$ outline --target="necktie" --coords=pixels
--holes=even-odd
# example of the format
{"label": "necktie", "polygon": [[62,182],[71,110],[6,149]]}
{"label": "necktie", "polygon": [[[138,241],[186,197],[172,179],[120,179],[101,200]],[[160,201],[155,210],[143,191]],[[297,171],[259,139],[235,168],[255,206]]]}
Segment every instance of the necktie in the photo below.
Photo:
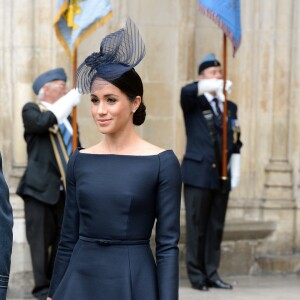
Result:
{"label": "necktie", "polygon": [[64,123],[61,123],[59,126],[60,131],[66,148],[68,156],[70,156],[72,152],[72,136],[71,134],[66,127]]}
{"label": "necktie", "polygon": [[222,112],[220,108],[218,99],[217,98],[213,98],[213,102],[215,103],[215,107],[217,116],[221,116],[222,114]]}

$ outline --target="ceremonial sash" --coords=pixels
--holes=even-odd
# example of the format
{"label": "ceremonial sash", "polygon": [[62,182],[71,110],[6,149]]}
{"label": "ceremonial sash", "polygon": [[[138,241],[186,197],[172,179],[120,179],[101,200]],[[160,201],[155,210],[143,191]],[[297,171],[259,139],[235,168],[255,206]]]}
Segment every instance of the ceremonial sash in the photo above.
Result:
{"label": "ceremonial sash", "polygon": [[[52,126],[54,127],[49,128],[49,134],[51,142],[55,156],[60,173],[62,182],[65,190],[66,190],[66,170],[69,157],[67,153],[66,149],[61,133],[57,124],[56,124]],[[46,107],[41,104],[39,104],[40,110],[43,111],[49,111]]]}

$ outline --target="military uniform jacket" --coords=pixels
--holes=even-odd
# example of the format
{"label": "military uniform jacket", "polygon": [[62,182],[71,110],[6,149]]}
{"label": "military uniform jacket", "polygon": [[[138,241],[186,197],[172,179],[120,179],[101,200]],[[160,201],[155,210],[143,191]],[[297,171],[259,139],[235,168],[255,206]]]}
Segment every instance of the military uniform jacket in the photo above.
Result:
{"label": "military uniform jacket", "polygon": [[[221,165],[222,135],[222,120],[215,115],[208,101],[204,95],[197,96],[198,91],[197,82],[184,86],[181,91],[181,96],[180,100],[184,118],[187,139],[186,150],[182,163],[182,174],[184,183],[196,187],[208,189],[220,189],[220,171],[217,167]],[[227,161],[229,161],[232,153],[239,153],[242,145],[240,138],[240,131],[237,119],[237,105],[230,101],[227,101],[227,148],[228,150]],[[209,110],[213,115],[213,121],[216,137],[217,137],[218,159],[216,160],[215,148],[214,148],[207,121],[204,116],[203,112]],[[230,189],[230,180],[228,184],[228,189]],[[227,176],[230,178],[230,171]]]}
{"label": "military uniform jacket", "polygon": [[61,184],[61,177],[54,153],[49,134],[49,128],[58,123],[55,115],[50,111],[41,111],[38,105],[34,103],[26,103],[22,111],[22,114],[24,126],[24,137],[27,144],[28,164],[23,176],[20,181],[17,191],[17,194],[23,198],[27,196],[31,197],[39,201],[50,204],[54,204],[59,201]]}

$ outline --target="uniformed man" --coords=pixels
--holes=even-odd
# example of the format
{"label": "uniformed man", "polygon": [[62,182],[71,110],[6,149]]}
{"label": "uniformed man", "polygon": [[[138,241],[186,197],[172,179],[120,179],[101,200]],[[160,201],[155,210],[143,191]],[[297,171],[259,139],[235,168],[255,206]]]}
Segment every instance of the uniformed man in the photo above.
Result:
{"label": "uniformed man", "polygon": [[[23,198],[24,202],[26,229],[26,235],[30,248],[34,279],[34,287],[32,293],[35,297],[41,300],[46,299],[52,273],[54,261],[60,235],[60,230],[63,216],[65,196],[64,179],[64,168],[66,164],[67,155],[71,155],[72,147],[72,137],[73,131],[69,115],[73,107],[79,104],[80,94],[74,89],[68,92],[66,85],[67,77],[63,68],[56,68],[43,73],[36,78],[33,84],[33,90],[40,102],[27,102],[22,109],[22,115],[24,127],[24,136],[27,146],[28,164],[17,190],[17,194]],[[64,139],[63,148],[55,148],[62,144],[56,143],[58,136]]]}
{"label": "uniformed man", "polygon": [[[229,180],[225,181],[221,180],[222,150],[222,116],[224,99],[222,73],[220,62],[216,58],[214,54],[207,54],[200,63],[198,70],[198,81],[182,87],[180,100],[184,118],[187,139],[186,150],[182,164],[182,171],[186,212],[186,260],[188,277],[193,288],[204,291],[208,291],[210,287],[226,289],[232,289],[231,285],[222,281],[218,272],[221,250],[221,244],[228,200],[230,189],[235,187],[239,180],[240,158],[240,149],[242,145],[240,138],[240,130],[237,115],[237,105],[227,100],[227,146],[228,176]],[[231,82],[227,81],[226,90],[230,88]]]}

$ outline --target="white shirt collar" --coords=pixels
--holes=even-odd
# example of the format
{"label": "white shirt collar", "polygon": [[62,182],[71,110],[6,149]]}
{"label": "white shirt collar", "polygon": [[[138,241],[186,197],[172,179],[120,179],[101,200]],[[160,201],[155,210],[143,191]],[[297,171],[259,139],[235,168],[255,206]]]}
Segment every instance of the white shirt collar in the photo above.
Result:
{"label": "white shirt collar", "polygon": [[217,99],[218,101],[218,105],[221,111],[223,112],[223,102],[219,100],[216,96],[214,96],[211,94],[207,92],[205,93],[204,94],[204,95],[212,108],[216,115],[217,113],[216,108],[216,106],[215,101],[214,103],[213,99]]}
{"label": "white shirt collar", "polygon": [[49,111],[52,105],[51,103],[44,101],[40,101],[41,104],[45,106]]}
{"label": "white shirt collar", "polygon": [[215,97],[211,94],[207,92],[205,92],[204,95],[210,104],[212,101]]}

